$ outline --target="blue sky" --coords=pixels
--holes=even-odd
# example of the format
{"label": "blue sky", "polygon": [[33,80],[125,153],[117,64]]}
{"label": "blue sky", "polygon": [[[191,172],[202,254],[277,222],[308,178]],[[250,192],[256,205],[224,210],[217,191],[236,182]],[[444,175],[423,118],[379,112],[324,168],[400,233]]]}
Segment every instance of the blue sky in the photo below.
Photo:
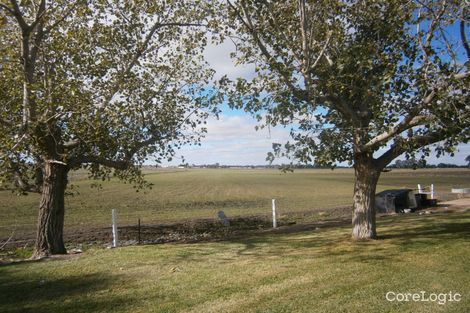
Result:
{"label": "blue sky", "polygon": [[[219,118],[210,117],[207,124],[208,132],[201,146],[189,146],[183,147],[176,156],[184,156],[185,162],[192,164],[211,164],[218,163],[222,165],[262,165],[269,164],[266,160],[267,153],[272,151],[272,143],[286,143],[289,139],[289,128],[273,127],[256,131],[255,126],[259,124],[254,118],[240,110],[232,110],[226,106],[222,106],[222,112]],[[230,54],[235,49],[233,43],[227,41],[220,45],[209,45],[205,52],[205,57],[211,67],[216,70],[216,79],[226,74],[231,80],[238,77],[251,78],[254,74],[253,66],[241,65],[236,66],[230,58]],[[470,153],[470,144],[462,144],[458,146],[454,158],[448,155],[438,158],[432,155],[427,158],[429,164],[446,163],[451,163],[463,165],[468,163],[464,160]],[[181,163],[181,159],[177,157],[173,161],[162,165],[177,165]],[[275,164],[290,162],[285,159],[278,159]]]}

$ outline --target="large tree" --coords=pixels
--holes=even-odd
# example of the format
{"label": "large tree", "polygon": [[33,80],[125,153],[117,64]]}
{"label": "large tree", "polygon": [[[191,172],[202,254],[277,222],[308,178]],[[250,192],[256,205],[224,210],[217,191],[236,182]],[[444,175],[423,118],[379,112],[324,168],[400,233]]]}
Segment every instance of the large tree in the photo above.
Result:
{"label": "large tree", "polygon": [[136,186],[145,184],[140,171],[141,166],[150,155],[158,162],[174,155],[175,149],[185,143],[198,143],[205,130],[203,125],[214,99],[204,87],[214,72],[205,66],[202,55],[206,40],[207,27],[211,26],[209,2],[189,1],[79,0],[75,1],[17,0],[1,0],[0,5],[0,151],[0,170],[3,186],[26,192],[41,192],[34,257],[66,253],[63,240],[64,199],[69,171],[80,168],[88,168],[92,177],[105,179],[111,175],[130,181]]}
{"label": "large tree", "polygon": [[470,128],[469,101],[470,70],[469,66],[470,50],[467,39],[469,16],[468,1],[388,0],[303,0],[291,1],[240,0],[227,2],[230,26],[237,35],[232,37],[237,44],[237,62],[255,64],[256,76],[249,80],[241,79],[233,84],[222,80],[225,87],[232,86],[230,100],[232,105],[254,113],[267,124],[291,125],[293,141],[283,147],[276,145],[277,153],[288,153],[303,161],[333,166],[339,162],[349,162],[354,165],[355,173],[352,238],[357,239],[376,239],[375,209],[374,204],[376,186],[381,172],[397,156],[418,151],[429,153],[431,144],[436,144],[437,153],[452,152],[458,142],[468,141]]}

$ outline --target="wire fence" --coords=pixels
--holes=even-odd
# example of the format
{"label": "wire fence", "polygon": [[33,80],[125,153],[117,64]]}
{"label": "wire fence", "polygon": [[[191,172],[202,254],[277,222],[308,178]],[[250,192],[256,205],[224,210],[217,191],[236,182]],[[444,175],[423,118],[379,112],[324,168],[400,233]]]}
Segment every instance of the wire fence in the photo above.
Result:
{"label": "wire fence", "polygon": [[[141,212],[117,212],[118,234],[122,244],[149,243],[157,243],[177,241],[194,241],[206,239],[221,239],[234,234],[241,234],[245,232],[273,227],[273,218],[271,206],[267,206],[264,213],[253,213],[245,215],[227,215],[228,224],[220,218],[220,210],[215,210],[211,216],[193,218],[161,219],[157,216],[153,217]],[[66,218],[64,228],[64,240],[68,245],[97,244],[108,245],[112,244],[112,228],[111,209],[105,217],[101,214],[97,214],[83,218]],[[325,210],[315,209],[307,211],[303,210],[299,211],[284,208],[278,204],[276,216],[276,224],[280,226],[300,221],[320,219],[330,217],[334,218],[350,216],[350,207],[342,206]],[[37,223],[13,223],[9,225],[0,225],[0,248],[6,249],[10,248],[32,246],[35,240],[37,227]]]}
{"label": "wire fence", "polygon": [[[219,210],[209,210],[203,214],[199,212],[192,217],[163,218],[158,212],[147,209],[118,209],[118,230],[119,236],[124,243],[133,244],[137,242],[148,243],[153,243],[173,241],[192,241],[207,238],[220,238],[224,235],[272,227],[272,220],[271,203],[267,201],[263,211],[256,210],[248,211],[244,214],[232,214],[231,210],[225,211],[230,222],[230,227],[225,227],[218,217]],[[100,244],[107,245],[112,243],[112,229],[111,210],[88,210],[83,207],[83,211],[72,213],[66,211],[64,230],[64,239],[66,243],[71,245],[84,244]],[[33,245],[37,233],[36,214],[15,218],[15,211],[7,215],[0,216],[0,251],[17,247],[25,247]],[[280,226],[291,223],[315,221],[325,219],[334,219],[351,218],[351,203],[329,207],[305,209],[284,201],[278,201],[277,206],[277,222]],[[437,199],[446,200],[456,196],[452,194],[423,185],[414,191],[428,192],[432,191]],[[35,212],[36,208],[31,208],[31,212]]]}

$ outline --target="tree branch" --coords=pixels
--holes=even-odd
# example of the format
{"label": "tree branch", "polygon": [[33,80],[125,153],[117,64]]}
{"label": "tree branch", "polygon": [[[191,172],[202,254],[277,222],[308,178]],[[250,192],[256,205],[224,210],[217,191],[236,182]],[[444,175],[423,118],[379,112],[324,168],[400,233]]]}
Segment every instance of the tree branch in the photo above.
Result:
{"label": "tree branch", "polygon": [[421,124],[429,118],[425,115],[415,116],[411,113],[401,122],[394,126],[389,128],[389,130],[373,138],[368,142],[361,147],[360,148],[361,151],[369,150],[374,148],[383,142],[394,136],[403,132],[404,131]]}
{"label": "tree branch", "polygon": [[51,25],[44,30],[44,33],[48,34],[56,27],[66,19],[80,3],[80,1],[76,1],[69,9],[69,10],[62,15],[62,17],[57,20]]}
{"label": "tree branch", "polygon": [[[439,11],[436,15],[433,9],[422,3],[420,3],[422,6],[427,8],[433,16],[427,31],[426,33],[425,42],[423,43],[420,37],[419,31],[417,34],[421,49],[423,52],[423,65],[425,68],[425,77],[427,80],[427,75],[429,55],[429,49],[430,49],[435,30],[438,25],[438,22],[446,11],[447,1],[443,1],[442,5]],[[421,9],[420,8],[418,17],[419,18],[421,13]],[[418,19],[418,24],[421,22]],[[420,30],[418,25],[417,30]]]}
{"label": "tree branch", "polygon": [[[276,18],[272,18],[268,21],[276,28],[282,29],[281,28],[283,27],[278,23]],[[287,37],[285,32],[281,32],[277,35],[282,36],[283,41],[287,43],[288,43],[292,41],[292,39],[288,37]],[[272,10],[273,4],[272,2],[264,0],[261,0],[261,2],[269,9],[267,10]],[[292,53],[299,62],[301,62],[302,59],[300,55],[294,50],[292,50]],[[303,0],[298,0],[301,1]]]}
{"label": "tree branch", "polygon": [[161,134],[158,130],[159,129],[157,125],[153,125],[154,130],[151,133],[149,138],[140,142],[135,143],[135,145],[128,151],[127,156],[128,159],[131,159],[134,154],[138,152],[141,148],[157,143],[155,142],[167,141],[171,140],[174,136],[175,132],[174,130],[177,130],[185,124],[200,108],[196,107],[195,109],[191,111],[178,123],[174,126],[173,130],[169,132],[165,134]]}
{"label": "tree branch", "polygon": [[389,163],[402,154],[410,150],[414,150],[419,147],[423,147],[432,144],[436,143],[445,139],[446,137],[446,130],[442,130],[431,133],[423,135],[418,136],[414,136],[410,138],[398,138],[396,142],[391,146],[389,150],[384,153],[378,158],[374,161],[379,168],[385,168]]}
{"label": "tree branch", "polygon": [[[308,74],[310,70],[310,51],[309,47],[310,47],[309,41],[308,30],[307,31],[308,25],[308,20],[306,14],[305,0],[299,0],[298,3],[299,7],[300,19],[300,26],[302,42],[302,53],[303,57],[302,64],[303,69],[302,70],[307,80],[306,84],[309,85],[309,76]],[[308,91],[309,86],[306,86]]]}
{"label": "tree branch", "polygon": [[[449,86],[447,82],[435,88],[423,99],[423,101],[409,112],[408,115],[403,121],[392,127],[387,131],[378,135],[362,146],[359,150],[365,150],[372,149],[378,146],[380,143],[385,141],[398,134],[415,126],[417,126],[428,120],[431,117],[424,115],[419,115],[422,109],[429,105],[435,98],[440,90]],[[458,80],[464,79],[470,76],[470,71],[454,75],[452,78]]]}
{"label": "tree branch", "polygon": [[9,7],[4,4],[0,3],[0,8],[2,8],[8,12],[12,15],[14,16],[15,14],[15,12]]}
{"label": "tree branch", "polygon": [[17,20],[19,25],[23,32],[28,32],[30,31],[30,27],[25,21],[23,17],[20,9],[18,4],[16,0],[10,0],[11,5],[12,3],[13,8],[12,13],[15,17]]}
{"label": "tree branch", "polygon": [[61,145],[65,148],[68,149],[72,149],[76,147],[80,144],[80,141],[78,140],[72,140],[65,142]]}
{"label": "tree branch", "polygon": [[[234,11],[243,25],[248,29],[259,48],[262,54],[273,70],[280,74],[284,82],[297,98],[304,101],[315,101],[321,98],[331,102],[331,107],[352,120],[354,124],[358,124],[358,120],[357,116],[351,108],[340,98],[332,94],[327,96],[310,98],[308,92],[301,90],[293,85],[288,75],[282,70],[274,57],[269,53],[268,49],[259,35],[251,19],[247,8],[243,1],[240,2],[241,11],[233,4],[228,0],[227,2]],[[320,55],[325,55],[325,51],[329,40],[327,40]],[[303,0],[299,0],[301,4]],[[329,64],[332,60],[328,60]]]}
{"label": "tree branch", "polygon": [[274,57],[270,54],[266,46],[256,30],[249,15],[248,10],[242,1],[240,5],[243,12],[244,18],[240,10],[229,1],[227,1],[230,7],[234,10],[242,24],[246,27],[253,37],[253,38],[260,49],[261,53],[265,57],[271,68],[275,70],[279,74],[280,74],[285,83],[297,98],[300,94],[302,100],[308,100],[304,92],[300,90],[292,84],[289,76],[283,71],[280,68]]}
{"label": "tree branch", "polygon": [[6,126],[10,128],[12,128],[14,125],[14,123],[5,119],[0,117],[0,123],[2,126]]}
{"label": "tree branch", "polygon": [[470,71],[466,72],[465,72],[454,75],[453,78],[458,80],[468,78],[466,77],[470,77]]}
{"label": "tree branch", "polygon": [[465,30],[465,16],[467,9],[468,8],[463,8],[462,11],[462,18],[460,22],[460,32],[461,40],[462,42],[467,55],[467,59],[470,60],[470,47],[468,41],[466,37]]}
{"label": "tree branch", "polygon": [[39,7],[36,18],[31,27],[32,31],[36,26],[38,27],[34,41],[34,43],[30,53],[31,63],[35,64],[36,59],[44,37],[44,24],[43,17],[46,11],[46,4],[45,0],[42,0]]}
{"label": "tree branch", "polygon": [[15,187],[23,192],[36,192],[34,193],[40,192],[41,188],[41,186],[33,184],[30,184],[27,179],[21,171],[20,168],[16,162],[10,159],[9,161],[9,165],[6,170],[11,176],[12,182]]}
{"label": "tree branch", "polygon": [[147,49],[150,42],[154,35],[160,28],[165,27],[174,27],[172,26],[189,27],[193,26],[196,27],[207,27],[207,25],[199,23],[181,23],[183,22],[164,23],[156,22],[152,27],[149,32],[146,36],[142,44],[137,50],[133,56],[131,60],[125,68],[119,77],[114,87],[104,102],[106,104],[110,102],[113,98],[119,91],[122,83],[130,73],[132,69],[138,62]]}
{"label": "tree branch", "polygon": [[46,2],[45,0],[41,0],[40,4],[39,5],[38,10],[36,14],[35,20],[33,22],[30,26],[31,30],[33,30],[41,21],[42,23],[42,19],[46,12]]}
{"label": "tree branch", "polygon": [[[331,31],[328,35],[328,36],[324,45],[321,50],[319,55],[315,61],[312,65],[310,70],[315,68],[321,59],[325,54],[326,50],[331,38],[331,33],[332,35]],[[332,65],[331,60],[330,60],[327,62],[331,65],[330,66]]]}

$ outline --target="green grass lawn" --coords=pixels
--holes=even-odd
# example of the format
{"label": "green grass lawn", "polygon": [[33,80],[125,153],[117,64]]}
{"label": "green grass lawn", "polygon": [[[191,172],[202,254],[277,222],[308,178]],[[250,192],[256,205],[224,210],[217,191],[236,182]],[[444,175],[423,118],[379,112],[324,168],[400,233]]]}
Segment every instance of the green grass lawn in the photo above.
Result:
{"label": "green grass lawn", "polygon": [[[87,179],[85,172],[75,172],[71,174],[70,181],[77,193],[73,196],[66,197],[65,230],[71,229],[109,226],[111,208],[117,208],[121,224],[136,224],[139,217],[144,223],[157,223],[172,220],[204,218],[214,218],[219,210],[224,210],[228,216],[259,214],[270,215],[271,199],[276,198],[279,213],[308,211],[314,208],[330,208],[352,204],[353,178],[353,169],[323,170],[297,170],[293,173],[283,173],[275,169],[158,169],[146,171],[146,178],[154,184],[153,189],[137,192],[130,185],[114,180],[103,183],[103,189],[89,188],[94,182]],[[396,170],[382,174],[377,191],[393,188],[416,188],[416,184],[429,185],[433,182],[441,195],[450,192],[451,187],[468,186],[470,179],[470,169],[427,169],[414,171],[408,170]],[[0,191],[0,238],[7,236],[14,230],[18,233],[34,234],[39,196],[35,194],[19,197],[7,191]]]}
{"label": "green grass lawn", "polygon": [[[382,218],[377,222],[381,240],[366,242],[350,242],[350,226],[320,229],[287,234],[266,234],[230,241],[189,244],[170,244],[126,247],[111,250],[94,248],[77,257],[39,262],[29,262],[0,266],[0,312],[189,312],[394,312],[456,312],[467,313],[470,306],[470,211],[458,213],[444,213],[425,215],[412,214]],[[441,305],[435,302],[389,302],[384,298],[388,291],[399,293],[414,293],[424,291],[428,293],[461,293],[461,302],[450,302]]]}

